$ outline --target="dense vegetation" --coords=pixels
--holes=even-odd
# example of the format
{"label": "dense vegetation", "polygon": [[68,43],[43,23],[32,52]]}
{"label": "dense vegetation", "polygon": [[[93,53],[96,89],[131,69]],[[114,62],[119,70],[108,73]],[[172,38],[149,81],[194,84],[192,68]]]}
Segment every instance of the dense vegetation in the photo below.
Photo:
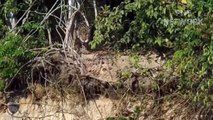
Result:
{"label": "dense vegetation", "polygon": [[[1,79],[0,84],[1,82],[0,89],[2,90],[4,86],[4,81],[12,78],[15,76],[18,78],[20,74],[25,74],[29,73],[29,66],[28,62],[32,59],[37,55],[41,53],[41,51],[37,52],[39,51],[33,50],[37,48],[43,47],[47,45],[47,41],[45,31],[48,27],[49,25],[47,21],[43,22],[43,25],[42,22],[45,15],[41,15],[38,13],[47,12],[42,9],[40,9],[41,5],[43,5],[38,2],[27,1],[20,4],[17,4],[15,0],[6,0],[4,3],[0,4],[0,27],[1,31],[0,38],[0,77]],[[13,29],[9,29],[9,19],[8,15],[11,11],[15,16],[15,17],[19,17],[16,27]]]}
{"label": "dense vegetation", "polygon": [[[202,0],[181,1],[167,0],[133,0],[135,1],[126,0],[116,7],[112,8],[105,6],[96,19],[95,26],[94,40],[90,42],[92,49],[101,46],[110,48],[116,50],[125,50],[129,49],[136,50],[151,50],[155,49],[161,52],[166,52],[163,50],[169,50],[172,54],[172,58],[168,57],[167,67],[172,69],[180,75],[179,90],[194,101],[207,105],[212,105],[213,98],[212,93],[213,95],[213,70],[213,42],[212,44],[213,36],[213,16],[212,12],[213,4],[210,0],[206,2]],[[22,73],[29,72],[27,68],[19,70],[21,66],[40,53],[32,51],[33,49],[47,46],[48,38],[45,30],[52,27],[49,21],[42,22],[45,16],[38,13],[47,12],[43,7],[39,2],[31,3],[24,3],[14,7],[13,0],[6,0],[6,2],[1,5],[0,24],[1,33],[0,38],[0,76],[2,79],[0,83],[0,88],[3,89],[3,79],[11,79],[17,72]],[[15,34],[10,31],[6,26],[5,16],[11,10],[14,12],[26,11],[31,6],[31,11],[35,11],[28,14],[26,22],[16,28],[17,33]]]}
{"label": "dense vegetation", "polygon": [[212,93],[213,80],[212,73],[213,62],[212,61],[212,44],[213,36],[212,22],[213,18],[212,13],[212,2],[210,1],[206,2],[202,0],[180,1],[176,1],[168,0],[170,1],[142,0],[135,0],[133,3],[127,0],[119,6],[111,10],[107,6],[96,20],[96,29],[94,39],[91,44],[93,48],[103,44],[107,47],[111,47],[117,50],[122,50],[128,48],[135,50],[140,50],[144,49],[149,50],[156,49],[160,52],[172,52],[172,59],[167,58],[168,62],[167,63],[168,68],[171,68],[180,75],[181,79],[179,83],[179,88],[183,93],[194,101],[198,101],[206,105],[212,105],[213,98]]}

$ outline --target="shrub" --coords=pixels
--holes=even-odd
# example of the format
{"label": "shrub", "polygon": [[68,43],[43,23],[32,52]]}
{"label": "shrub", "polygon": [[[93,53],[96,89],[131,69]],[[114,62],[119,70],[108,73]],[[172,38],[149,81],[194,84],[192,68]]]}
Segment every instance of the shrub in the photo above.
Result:
{"label": "shrub", "polygon": [[21,25],[22,20],[16,27],[16,31],[11,33],[6,25],[6,16],[9,12],[13,12],[15,14],[21,14],[26,10],[31,7],[31,11],[36,10],[39,12],[45,12],[40,9],[39,10],[40,4],[36,4],[36,2],[33,3],[29,1],[17,5],[15,0],[5,0],[2,5],[1,3],[0,14],[0,31],[3,33],[0,33],[0,86],[0,90],[3,90],[5,84],[4,81],[6,79],[10,79],[16,75],[22,75],[29,72],[29,67],[25,66],[28,61],[34,58],[38,53],[32,51],[31,49],[36,48],[43,47],[45,46],[47,42],[45,32],[45,30],[49,27],[46,21],[44,24],[40,24],[43,19],[40,15],[34,12],[30,12],[26,15],[24,17],[25,21]]}
{"label": "shrub", "polygon": [[124,49],[129,48],[137,49],[141,48],[151,48],[154,46],[161,46],[172,47],[173,45],[172,43],[181,32],[184,25],[179,22],[171,22],[172,18],[177,14],[175,10],[182,9],[187,9],[173,2],[169,3],[170,4],[160,1],[148,0],[144,0],[131,2],[127,0],[112,11],[106,7],[101,15],[97,17],[96,24],[96,28],[95,35],[94,39],[91,44],[94,49],[98,44],[102,43],[102,44],[110,46],[117,49],[124,48]]}
{"label": "shrub", "polygon": [[[213,96],[213,79],[212,75],[213,59],[212,57],[213,53],[213,42],[212,44],[213,37],[212,20],[213,22],[212,9],[212,1],[205,2],[201,0],[196,1],[192,0],[184,3],[173,1],[143,0],[136,0],[132,2],[127,0],[111,11],[108,7],[104,8],[102,13],[96,18],[96,29],[94,39],[91,43],[92,49],[100,45],[107,47],[111,47],[115,49],[153,49],[162,50],[159,48],[168,48],[174,52],[172,59],[168,60],[167,65],[168,67],[172,67],[181,77],[180,84],[183,94],[186,94],[195,101],[200,102],[206,105],[212,104],[213,99],[212,94]],[[128,16],[133,15],[131,19]]]}

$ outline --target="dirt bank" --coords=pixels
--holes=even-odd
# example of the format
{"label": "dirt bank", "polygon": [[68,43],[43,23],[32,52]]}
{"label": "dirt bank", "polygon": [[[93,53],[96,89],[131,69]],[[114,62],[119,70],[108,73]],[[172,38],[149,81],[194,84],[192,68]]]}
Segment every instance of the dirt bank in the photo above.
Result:
{"label": "dirt bank", "polygon": [[[146,119],[150,120],[155,119],[163,119],[167,120],[176,119],[181,119],[196,118],[196,115],[191,113],[192,109],[188,104],[186,100],[182,99],[179,94],[169,88],[174,88],[177,77],[170,80],[169,73],[166,73],[169,82],[165,82],[162,86],[168,86],[166,87],[161,87],[156,90],[154,86],[159,87],[159,81],[155,79],[164,72],[163,66],[165,61],[159,58],[157,54],[151,53],[144,55],[125,55],[120,53],[112,54],[100,52],[85,54],[80,57],[80,61],[84,64],[84,76],[75,76],[76,74],[80,74],[81,70],[77,67],[75,70],[76,65],[72,58],[68,54],[63,55],[59,52],[55,52],[55,53],[45,58],[47,62],[43,64],[36,63],[34,67],[35,71],[42,71],[49,76],[44,78],[48,81],[49,79],[48,85],[37,82],[33,83],[25,89],[32,90],[25,95],[23,91],[21,95],[14,95],[19,98],[12,97],[16,100],[18,107],[14,105],[14,101],[10,102],[2,99],[2,102],[7,104],[2,104],[0,118],[3,120],[17,119],[18,120],[34,120],[38,119],[49,120],[58,120],[62,119],[71,120],[100,120],[105,119],[112,120],[120,118],[125,118],[142,120]],[[16,112],[10,113],[12,108]]]}

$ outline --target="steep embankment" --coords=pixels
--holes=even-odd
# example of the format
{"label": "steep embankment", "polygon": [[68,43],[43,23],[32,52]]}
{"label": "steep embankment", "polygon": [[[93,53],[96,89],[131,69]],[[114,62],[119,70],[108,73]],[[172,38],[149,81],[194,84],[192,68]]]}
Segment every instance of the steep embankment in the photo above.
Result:
{"label": "steep embankment", "polygon": [[[20,95],[16,94],[7,94],[7,100],[2,99],[2,102],[6,102],[6,105],[2,104],[1,107],[1,120],[18,119],[34,119],[57,120],[61,119],[72,120],[99,120],[108,118],[109,120],[123,117],[142,120],[145,119],[186,119],[192,116],[195,118],[191,112],[192,108],[188,105],[187,101],[182,99],[176,91],[176,83],[179,79],[177,77],[168,71],[164,70],[163,66],[165,62],[158,57],[155,53],[151,53],[144,55],[126,55],[119,53],[109,53],[99,52],[83,55],[77,60],[73,55],[56,50],[57,51],[52,51],[43,56],[42,60],[36,62],[31,70],[39,77],[33,77],[41,80],[35,80],[34,84],[30,83],[28,87]],[[15,112],[11,116],[11,110]],[[167,79],[162,81],[158,79]],[[14,101],[16,101],[16,105],[14,105]]]}

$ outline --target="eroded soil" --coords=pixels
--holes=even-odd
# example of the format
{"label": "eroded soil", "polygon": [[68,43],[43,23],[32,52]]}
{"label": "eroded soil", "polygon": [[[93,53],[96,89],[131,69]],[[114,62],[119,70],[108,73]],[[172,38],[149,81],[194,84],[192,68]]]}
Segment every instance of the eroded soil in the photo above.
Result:
{"label": "eroded soil", "polygon": [[[165,62],[155,53],[151,53],[137,56],[137,66],[134,61],[130,55],[126,55],[119,53],[107,53],[99,52],[82,55],[80,59],[84,63],[85,71],[83,77],[77,77],[72,73],[79,74],[79,70],[73,68],[74,65],[67,63],[59,51],[47,60],[53,64],[49,69],[57,67],[58,71],[52,72],[52,76],[48,77],[48,79],[56,79],[50,81],[54,82],[47,86],[43,84],[35,83],[30,86],[31,94],[24,95],[20,95],[16,102],[19,106],[17,111],[13,114],[10,109],[15,109],[16,107],[12,106],[2,98],[2,103],[6,103],[0,105],[1,110],[0,119],[5,120],[15,119],[19,120],[34,120],[38,119],[47,120],[58,120],[62,119],[71,120],[100,120],[109,118],[116,119],[123,116],[123,117],[141,120],[148,119],[148,120],[159,119],[171,120],[172,119],[188,119],[196,116],[191,113],[191,107],[187,106],[187,102],[181,98],[178,98],[178,94],[169,95],[170,91],[163,87],[162,87],[156,92],[153,88],[156,83],[156,78],[163,72],[165,73],[163,66]],[[170,80],[165,86],[175,84],[176,78]],[[63,84],[57,86],[55,80],[58,85],[61,81]],[[170,76],[169,72],[164,75]],[[66,60],[69,59],[68,54]],[[58,67],[54,64],[60,65]],[[68,60],[72,62],[72,59]],[[66,84],[68,86],[62,86]],[[37,64],[38,69],[39,64]]]}

